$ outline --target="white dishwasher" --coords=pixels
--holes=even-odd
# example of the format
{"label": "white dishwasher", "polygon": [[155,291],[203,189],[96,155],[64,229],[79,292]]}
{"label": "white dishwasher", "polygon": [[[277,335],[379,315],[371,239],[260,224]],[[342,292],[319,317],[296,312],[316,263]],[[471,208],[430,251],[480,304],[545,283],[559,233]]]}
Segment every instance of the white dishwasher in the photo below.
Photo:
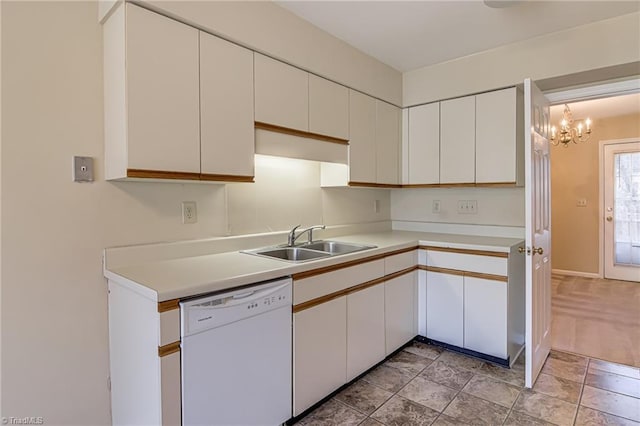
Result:
{"label": "white dishwasher", "polygon": [[278,425],[292,417],[292,288],[291,279],[287,278],[246,287],[233,291],[211,295],[180,302],[181,319],[182,421],[183,426],[196,425]]}

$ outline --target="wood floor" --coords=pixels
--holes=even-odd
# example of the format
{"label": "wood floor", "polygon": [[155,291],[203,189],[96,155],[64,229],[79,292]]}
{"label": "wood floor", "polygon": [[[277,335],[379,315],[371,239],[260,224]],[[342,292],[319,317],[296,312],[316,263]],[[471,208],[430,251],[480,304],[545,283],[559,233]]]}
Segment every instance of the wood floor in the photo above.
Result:
{"label": "wood floor", "polygon": [[579,354],[608,361],[639,367],[640,363],[640,282],[633,282],[586,278],[552,274],[552,349]]}

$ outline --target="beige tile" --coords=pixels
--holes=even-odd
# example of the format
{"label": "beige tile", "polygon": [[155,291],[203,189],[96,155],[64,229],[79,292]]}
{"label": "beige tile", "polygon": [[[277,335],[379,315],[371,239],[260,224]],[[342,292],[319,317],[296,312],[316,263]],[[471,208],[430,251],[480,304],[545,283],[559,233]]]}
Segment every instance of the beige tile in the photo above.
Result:
{"label": "beige tile", "polygon": [[580,405],[574,426],[638,426],[640,423],[595,410]]}
{"label": "beige tile", "polygon": [[550,422],[560,426],[568,425],[572,425],[577,408],[576,404],[572,404],[552,397],[525,389],[521,393],[518,399],[514,405],[513,410],[525,413],[530,416]]}
{"label": "beige tile", "polygon": [[468,425],[468,423],[466,423],[459,419],[455,419],[444,414],[441,414],[438,418],[432,425],[435,426],[455,426]]}
{"label": "beige tile", "polygon": [[552,426],[553,424],[540,419],[535,418],[523,413],[518,411],[512,410],[504,424],[506,426]]}
{"label": "beige tile", "polygon": [[432,381],[449,387],[455,389],[462,389],[469,380],[474,374],[474,372],[439,361],[435,361],[424,370],[420,375]]}
{"label": "beige tile", "polygon": [[481,424],[491,425],[502,424],[510,411],[506,408],[498,405],[473,396],[465,393],[461,392],[447,407],[443,414],[473,425],[483,425]]}
{"label": "beige tile", "polygon": [[335,396],[335,399],[367,415],[374,411],[390,398],[394,394],[379,387],[362,380],[359,380],[345,389]]}
{"label": "beige tile", "polygon": [[426,367],[434,361],[409,352],[400,351],[384,363],[384,365],[403,370],[414,375],[416,375],[422,371]]}
{"label": "beige tile", "polygon": [[370,416],[387,426],[400,425],[412,426],[415,425],[429,425],[438,417],[439,413],[429,408],[409,400],[396,395],[388,401]]}
{"label": "beige tile", "polygon": [[596,388],[589,386],[585,386],[581,400],[581,405],[628,419],[640,422],[640,399]]}
{"label": "beige tile", "polygon": [[476,374],[481,374],[495,379],[503,381],[515,386],[522,387],[524,386],[525,382],[524,370],[520,371],[496,365],[485,361],[480,368],[476,370]]}
{"label": "beige tile", "polygon": [[551,350],[549,354],[549,358],[555,359],[580,366],[586,367],[588,363],[588,358],[583,356],[566,352],[554,350]]}
{"label": "beige tile", "polygon": [[399,395],[437,411],[442,411],[456,395],[457,391],[450,388],[428,380],[422,376],[418,376],[406,385],[398,394]]}
{"label": "beige tile", "polygon": [[636,379],[629,377],[616,374],[601,370],[593,369],[589,369],[586,379],[585,384],[598,388],[608,390],[614,392],[623,394],[637,398],[640,398],[640,379]]}
{"label": "beige tile", "polygon": [[616,374],[625,376],[636,379],[640,379],[640,368],[638,368],[626,365],[618,364],[600,360],[591,359],[589,366],[589,371],[597,370],[604,371]]}
{"label": "beige tile", "polygon": [[410,345],[406,346],[403,350],[426,358],[433,359],[437,359],[444,350],[443,348],[436,346],[416,341],[413,341]]}
{"label": "beige tile", "polygon": [[311,426],[332,426],[336,425],[353,426],[357,425],[363,421],[366,417],[365,415],[353,409],[348,407],[341,403],[332,399],[320,406],[300,421],[298,424],[302,426],[308,425]]}
{"label": "beige tile", "polygon": [[543,373],[559,377],[581,383],[583,382],[586,372],[586,367],[575,363],[549,357],[546,361],[541,372]]}
{"label": "beige tile", "polygon": [[369,417],[358,426],[384,426],[383,424],[374,419],[370,417]]}
{"label": "beige tile", "polygon": [[504,382],[480,375],[474,375],[463,389],[464,392],[505,407],[510,408],[516,400],[520,392],[521,388],[510,385]]}
{"label": "beige tile", "polygon": [[460,354],[450,351],[445,351],[436,359],[439,361],[455,367],[460,368],[467,370],[474,371],[482,367],[484,363],[483,361],[466,355]]}
{"label": "beige tile", "polygon": [[362,380],[380,387],[391,392],[396,392],[406,385],[415,376],[411,373],[408,373],[407,371],[389,367],[382,364],[381,366],[377,367],[363,377]]}
{"label": "beige tile", "polygon": [[539,375],[533,388],[534,391],[550,396],[555,397],[574,404],[578,403],[582,386],[580,383],[543,373]]}

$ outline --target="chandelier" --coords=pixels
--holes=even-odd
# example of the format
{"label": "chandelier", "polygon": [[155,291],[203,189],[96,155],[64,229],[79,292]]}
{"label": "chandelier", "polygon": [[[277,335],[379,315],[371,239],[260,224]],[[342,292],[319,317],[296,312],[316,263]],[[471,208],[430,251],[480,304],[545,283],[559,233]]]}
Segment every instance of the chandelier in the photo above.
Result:
{"label": "chandelier", "polygon": [[578,121],[575,126],[570,107],[565,103],[563,115],[563,118],[560,123],[560,127],[559,131],[554,125],[551,129],[551,143],[556,146],[562,143],[564,147],[567,147],[570,142],[577,144],[579,142],[586,142],[589,138],[592,131],[591,126],[591,121],[588,117],[584,122]]}

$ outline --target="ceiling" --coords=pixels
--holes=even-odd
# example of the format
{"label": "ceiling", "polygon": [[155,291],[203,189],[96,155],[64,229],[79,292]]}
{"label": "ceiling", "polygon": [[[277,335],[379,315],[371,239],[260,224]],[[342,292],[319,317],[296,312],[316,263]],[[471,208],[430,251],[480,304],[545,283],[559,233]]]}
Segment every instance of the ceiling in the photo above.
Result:
{"label": "ceiling", "polygon": [[454,0],[442,1],[335,1],[300,0],[296,1],[275,1],[281,6],[338,38],[400,71],[404,72],[534,37],[589,23],[639,11],[640,1],[487,1],[488,5],[505,4],[510,7],[490,7],[481,0],[467,1]]}
{"label": "ceiling", "polygon": [[[640,115],[640,92],[634,94],[624,95],[599,99],[568,103],[573,116],[574,120],[578,120],[588,118],[594,120],[636,113]],[[551,106],[551,123],[557,125],[562,118],[564,108],[564,104]]]}

